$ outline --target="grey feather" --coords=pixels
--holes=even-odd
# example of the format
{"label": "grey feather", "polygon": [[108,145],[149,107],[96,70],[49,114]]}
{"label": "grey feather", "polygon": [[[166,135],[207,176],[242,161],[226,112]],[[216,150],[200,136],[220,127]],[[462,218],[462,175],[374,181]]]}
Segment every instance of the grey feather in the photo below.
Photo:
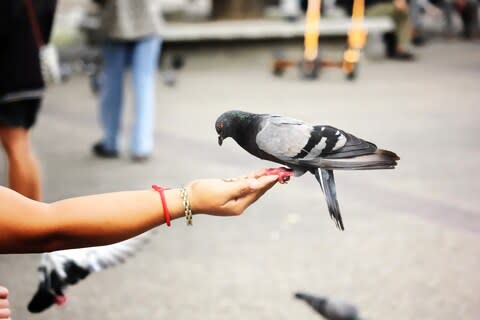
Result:
{"label": "grey feather", "polygon": [[315,172],[315,176],[321,187],[324,193],[331,218],[335,221],[336,225],[340,230],[344,231],[344,226],[342,218],[340,212],[340,210],[336,195],[336,189],[333,171],[324,169],[318,169]]}
{"label": "grey feather", "polygon": [[38,269],[40,274],[40,281],[37,289],[28,305],[28,310],[33,313],[39,313],[51,307],[55,302],[55,297],[65,297],[64,293],[68,287],[77,283],[87,277],[91,273],[100,271],[123,263],[143,249],[150,239],[156,230],[152,230],[130,239],[117,243],[105,246],[91,247],[50,252],[42,254],[40,265]]}

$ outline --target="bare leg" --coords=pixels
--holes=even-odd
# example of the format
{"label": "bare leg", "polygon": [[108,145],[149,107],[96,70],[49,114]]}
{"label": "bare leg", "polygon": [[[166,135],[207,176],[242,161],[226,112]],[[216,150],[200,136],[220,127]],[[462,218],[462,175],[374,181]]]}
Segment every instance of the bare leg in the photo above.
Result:
{"label": "bare leg", "polygon": [[29,136],[29,131],[20,127],[6,127],[0,126],[0,140],[6,152],[8,163],[8,169],[9,187],[25,196],[35,200],[40,200],[41,196],[40,174],[38,164],[30,145]]}

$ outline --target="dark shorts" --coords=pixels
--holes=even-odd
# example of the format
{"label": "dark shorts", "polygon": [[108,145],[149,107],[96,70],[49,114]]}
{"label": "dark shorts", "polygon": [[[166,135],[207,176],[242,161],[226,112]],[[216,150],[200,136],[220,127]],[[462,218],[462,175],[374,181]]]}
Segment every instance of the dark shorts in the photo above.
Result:
{"label": "dark shorts", "polygon": [[0,126],[13,127],[22,127],[26,129],[30,129],[35,123],[39,109],[40,109],[41,101],[40,99],[29,99],[6,103],[0,103]]}

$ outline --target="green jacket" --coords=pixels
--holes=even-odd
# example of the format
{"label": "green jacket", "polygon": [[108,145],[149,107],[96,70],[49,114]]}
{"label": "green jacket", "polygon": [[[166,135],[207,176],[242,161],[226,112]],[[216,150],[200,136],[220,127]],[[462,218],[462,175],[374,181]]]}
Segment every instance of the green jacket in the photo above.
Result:
{"label": "green jacket", "polygon": [[105,0],[101,12],[101,33],[106,39],[130,41],[138,39],[147,36],[158,35],[163,24],[163,20],[161,12],[160,0]]}

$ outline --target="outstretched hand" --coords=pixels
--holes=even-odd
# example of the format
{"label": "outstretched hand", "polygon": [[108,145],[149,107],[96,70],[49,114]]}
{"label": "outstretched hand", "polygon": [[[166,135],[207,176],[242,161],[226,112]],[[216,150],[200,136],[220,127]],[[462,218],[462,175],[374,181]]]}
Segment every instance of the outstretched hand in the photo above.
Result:
{"label": "outstretched hand", "polygon": [[239,215],[266,192],[275,185],[278,180],[278,176],[274,174],[270,174],[266,168],[247,175],[230,179],[206,179],[196,180],[192,182],[187,186],[190,196],[191,207],[193,213],[207,213],[211,215],[226,216],[232,216]]}
{"label": "outstretched hand", "polygon": [[11,319],[10,317],[11,313],[9,307],[8,294],[8,290],[5,288],[1,286],[0,287],[0,319]]}

